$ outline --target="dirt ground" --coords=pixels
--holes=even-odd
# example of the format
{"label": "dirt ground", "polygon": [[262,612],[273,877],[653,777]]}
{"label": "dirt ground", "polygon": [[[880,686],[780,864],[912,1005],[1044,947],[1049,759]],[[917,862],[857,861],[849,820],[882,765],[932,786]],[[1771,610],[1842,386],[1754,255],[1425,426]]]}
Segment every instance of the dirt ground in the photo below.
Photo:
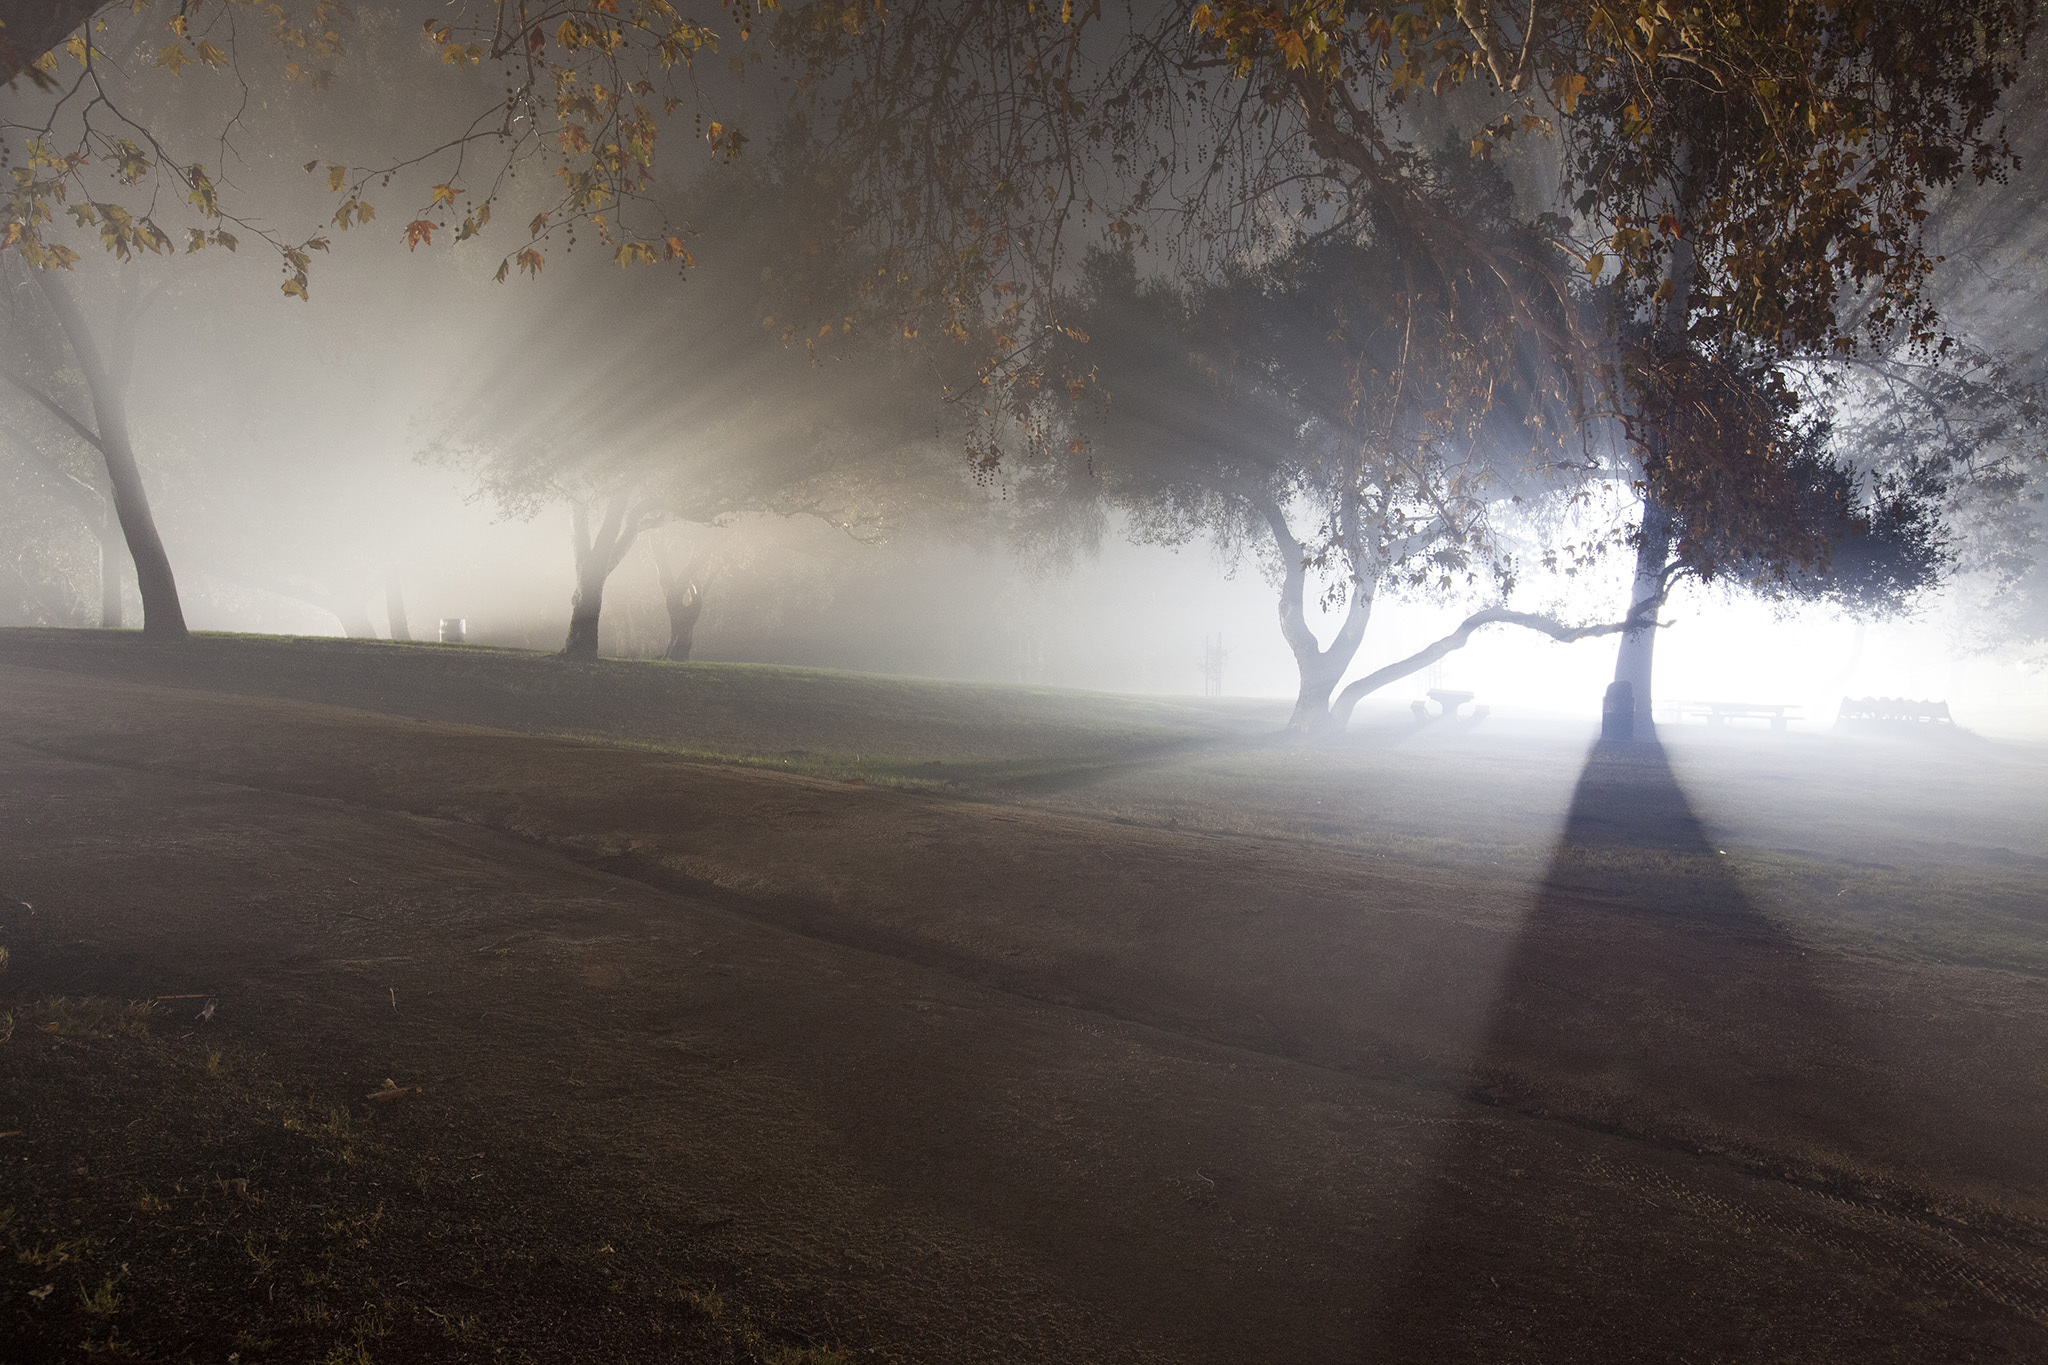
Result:
{"label": "dirt ground", "polygon": [[1258,710],[689,665],[575,665],[503,652],[214,639],[171,650],[112,635],[0,631],[0,1359],[319,1361],[2037,1361],[2048,1354],[2048,763],[2039,752],[1988,746],[1826,748],[1760,737],[1588,752],[1583,741],[1381,729],[1332,754],[1265,744]]}

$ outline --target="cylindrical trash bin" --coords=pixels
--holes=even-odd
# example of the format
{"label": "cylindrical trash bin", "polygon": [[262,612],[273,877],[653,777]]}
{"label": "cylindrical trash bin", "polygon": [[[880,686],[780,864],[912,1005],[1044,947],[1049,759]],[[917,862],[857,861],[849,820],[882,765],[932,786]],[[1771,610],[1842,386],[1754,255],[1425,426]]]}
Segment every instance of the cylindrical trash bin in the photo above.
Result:
{"label": "cylindrical trash bin", "polygon": [[465,643],[466,618],[454,617],[456,618],[441,618],[439,624],[439,639],[441,643]]}

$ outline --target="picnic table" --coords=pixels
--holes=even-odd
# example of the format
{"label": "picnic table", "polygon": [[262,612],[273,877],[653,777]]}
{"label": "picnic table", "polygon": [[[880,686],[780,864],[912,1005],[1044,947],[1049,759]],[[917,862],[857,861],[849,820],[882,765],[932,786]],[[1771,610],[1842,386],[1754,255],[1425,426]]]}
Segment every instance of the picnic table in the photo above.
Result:
{"label": "picnic table", "polygon": [[[1436,688],[1428,691],[1426,697],[1437,704],[1438,712],[1432,716],[1425,701],[1417,700],[1412,703],[1411,709],[1419,722],[1437,719],[1456,718],[1460,708],[1473,700],[1476,694],[1470,691]],[[1467,719],[1476,721],[1486,715],[1489,708],[1479,707]]]}

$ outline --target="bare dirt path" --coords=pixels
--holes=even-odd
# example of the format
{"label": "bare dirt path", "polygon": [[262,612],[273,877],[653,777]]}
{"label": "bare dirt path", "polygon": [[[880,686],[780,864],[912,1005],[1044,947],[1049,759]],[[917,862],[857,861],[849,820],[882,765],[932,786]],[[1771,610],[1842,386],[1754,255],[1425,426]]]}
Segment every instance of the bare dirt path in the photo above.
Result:
{"label": "bare dirt path", "polygon": [[[902,1360],[2035,1359],[2048,1352],[2047,988],[2027,974],[1826,953],[1797,941],[1728,886],[1691,874],[1660,903],[1621,903],[1257,839],[1208,837],[689,762],[643,751],[12,667],[0,669],[0,894],[35,909],[2,911],[11,995],[210,996],[220,1013],[188,1031],[311,1105],[342,1106],[412,1183],[378,1203],[392,1222],[370,1248],[386,1331],[299,1321],[278,1343],[338,1332],[396,1360],[488,1352],[425,1327],[480,1294],[508,1349],[544,1359],[754,1352],[823,1341]],[[30,1028],[0,1047],[5,1169],[40,1208],[131,1209],[165,1157],[161,1088],[82,1043]],[[1679,855],[1703,837],[1659,764],[1640,758],[1588,770],[1567,837],[1596,844],[1620,805]],[[178,1268],[129,1261],[135,1329],[203,1339],[206,1325],[169,1309]],[[39,1092],[35,1075],[76,1076],[38,1048],[109,1066],[90,1097]],[[718,1286],[767,1333],[752,1344],[710,1326],[701,1295]],[[31,1330],[49,1308],[12,1277],[0,1318]],[[131,1108],[151,1121],[132,1139],[78,1131]],[[426,1089],[394,1105],[362,1099],[388,1076]],[[231,1146],[196,1144],[193,1165],[232,1163]]]}

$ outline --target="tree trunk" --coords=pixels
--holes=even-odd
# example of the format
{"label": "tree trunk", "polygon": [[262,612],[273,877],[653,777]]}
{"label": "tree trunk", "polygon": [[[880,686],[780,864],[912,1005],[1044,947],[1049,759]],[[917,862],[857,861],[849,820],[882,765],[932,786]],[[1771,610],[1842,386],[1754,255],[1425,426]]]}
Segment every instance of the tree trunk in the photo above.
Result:
{"label": "tree trunk", "polygon": [[36,281],[66,335],[86,381],[93,405],[95,425],[109,480],[116,517],[135,568],[143,606],[143,634],[148,638],[172,642],[189,637],[172,569],[158,533],[130,440],[122,392],[103,362],[82,315],[66,284],[49,271],[34,271]]}
{"label": "tree trunk", "polygon": [[368,601],[355,602],[338,598],[331,608],[341,625],[345,636],[352,639],[375,639],[379,638],[369,612]]}
{"label": "tree trunk", "polygon": [[572,609],[568,633],[563,652],[564,656],[573,659],[595,659],[598,655],[599,623],[602,606],[603,581],[580,583],[572,599]]}
{"label": "tree trunk", "polygon": [[703,594],[698,585],[691,583],[686,597],[671,595],[667,598],[667,609],[670,625],[670,638],[663,657],[670,661],[681,662],[688,661],[692,653],[694,632],[703,604]]}
{"label": "tree trunk", "polygon": [[577,586],[572,598],[570,627],[562,654],[573,659],[595,659],[598,655],[599,626],[605,582],[637,537],[648,515],[645,506],[636,506],[632,487],[621,487],[608,497],[604,519],[593,535],[587,509],[580,501],[572,506],[572,544],[575,552]]}
{"label": "tree trunk", "polygon": [[694,631],[703,607],[705,568],[710,559],[710,551],[701,551],[678,573],[658,537],[649,539],[649,547],[655,562],[670,626],[670,636],[663,658],[669,661],[688,662],[692,652]]}
{"label": "tree trunk", "polygon": [[385,592],[389,638],[395,641],[412,641],[399,578],[395,571],[387,576]]}
{"label": "tree trunk", "polygon": [[1299,675],[1297,702],[1286,728],[1291,732],[1318,736],[1342,730],[1342,724],[1332,712],[1331,697],[1336,685],[1355,658],[1373,606],[1372,584],[1355,577],[1346,617],[1328,648],[1323,648],[1305,619],[1306,573],[1303,548],[1291,531],[1283,509],[1273,503],[1257,503],[1273,535],[1283,566],[1283,581],[1277,606],[1282,633],[1294,655]]}
{"label": "tree trunk", "polygon": [[[1646,496],[1628,617],[1642,620],[1636,628],[1622,632],[1608,707],[1603,711],[1602,738],[1619,740],[1650,736],[1653,732],[1651,711],[1654,648],[1657,631],[1653,603],[1664,594],[1671,539],[1671,517],[1655,496]],[[1624,694],[1617,689],[1625,683],[1629,690]]]}
{"label": "tree trunk", "polygon": [[[1653,612],[1645,609],[1643,624],[1624,633],[1618,649],[1615,675],[1603,708],[1602,738],[1625,739],[1652,734],[1652,669],[1656,627]],[[1631,589],[1629,617],[1666,590],[1672,534],[1671,514],[1650,491],[1645,494],[1635,572]],[[1682,237],[1672,243],[1665,282],[1672,287],[1661,324],[1665,343],[1673,347],[1686,348],[1695,260],[1690,240]],[[1651,414],[1642,455],[1646,473],[1652,473],[1668,459],[1665,435],[1655,413]],[[1679,210],[1682,216],[1690,212],[1689,188],[1685,180],[1689,164],[1689,151],[1681,146],[1674,173],[1678,176]]]}
{"label": "tree trunk", "polygon": [[122,629],[124,612],[121,565],[123,557],[122,548],[116,543],[113,526],[103,525],[96,533],[99,553],[100,597],[100,626],[104,629]]}

